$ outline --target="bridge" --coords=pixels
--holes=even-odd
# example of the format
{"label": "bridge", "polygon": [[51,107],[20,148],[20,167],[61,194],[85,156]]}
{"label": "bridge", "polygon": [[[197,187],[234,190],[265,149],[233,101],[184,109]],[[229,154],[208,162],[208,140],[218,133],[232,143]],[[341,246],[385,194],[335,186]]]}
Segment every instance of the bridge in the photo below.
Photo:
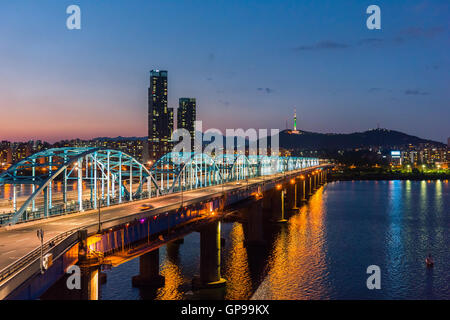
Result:
{"label": "bridge", "polygon": [[[261,209],[274,211],[273,221],[280,223],[286,222],[285,212],[299,207],[315,189],[325,182],[329,164],[321,163],[316,158],[227,155],[212,157],[202,153],[168,153],[149,168],[123,151],[98,148],[58,148],[39,152],[15,164],[0,176],[0,184],[11,186],[12,196],[11,211],[1,216],[0,241],[0,298],[35,298],[63,275],[68,266],[75,264],[99,265],[106,262],[105,256],[113,256],[118,250],[123,252],[127,246],[147,240],[146,249],[149,253],[141,256],[141,265],[154,266],[141,269],[142,274],[134,280],[135,285],[154,283],[156,279],[160,279],[156,253],[159,246],[181,237],[187,232],[193,232],[191,226],[201,230],[202,242],[211,244],[202,246],[203,264],[199,284],[221,284],[220,272],[210,255],[216,256],[221,244],[216,242],[218,231],[220,236],[220,219],[227,208],[250,198],[255,208],[249,216],[253,230],[249,243],[257,244],[263,242],[258,225],[262,216]],[[35,232],[43,228],[47,240],[41,249]],[[51,262],[47,271],[40,273],[44,254]],[[23,194],[22,190],[29,190],[28,194]]]}

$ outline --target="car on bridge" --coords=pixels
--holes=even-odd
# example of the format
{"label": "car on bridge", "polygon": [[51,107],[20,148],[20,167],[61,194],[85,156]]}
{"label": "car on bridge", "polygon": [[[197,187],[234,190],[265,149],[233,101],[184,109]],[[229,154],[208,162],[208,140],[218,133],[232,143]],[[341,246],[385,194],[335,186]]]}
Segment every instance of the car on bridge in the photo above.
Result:
{"label": "car on bridge", "polygon": [[140,211],[142,211],[149,210],[154,208],[154,206],[150,204],[143,204],[139,207]]}

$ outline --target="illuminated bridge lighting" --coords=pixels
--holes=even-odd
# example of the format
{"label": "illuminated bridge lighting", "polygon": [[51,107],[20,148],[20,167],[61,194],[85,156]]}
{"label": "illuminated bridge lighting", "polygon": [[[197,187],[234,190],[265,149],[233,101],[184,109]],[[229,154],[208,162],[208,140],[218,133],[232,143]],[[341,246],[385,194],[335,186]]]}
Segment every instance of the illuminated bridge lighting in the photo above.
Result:
{"label": "illuminated bridge lighting", "polygon": [[[70,213],[80,212],[132,201],[157,197],[178,192],[191,190],[269,175],[289,172],[319,165],[318,158],[242,155],[226,154],[215,157],[202,153],[168,153],[155,162],[141,163],[130,155],[122,151],[103,148],[53,148],[32,155],[13,165],[0,175],[0,185],[12,186],[13,196],[11,212],[0,217],[0,224],[6,225]],[[31,185],[32,194],[25,199],[18,201],[16,186]],[[282,187],[277,185],[277,190]]]}

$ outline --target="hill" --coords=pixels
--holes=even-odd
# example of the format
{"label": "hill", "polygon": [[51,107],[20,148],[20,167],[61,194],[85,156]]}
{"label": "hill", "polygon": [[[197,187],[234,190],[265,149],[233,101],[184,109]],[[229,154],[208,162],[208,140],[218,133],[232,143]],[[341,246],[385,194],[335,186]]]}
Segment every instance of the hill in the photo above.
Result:
{"label": "hill", "polygon": [[[406,147],[411,144],[415,146],[424,145],[441,148],[447,146],[439,142],[424,139],[393,130],[383,129],[374,129],[363,132],[357,132],[348,134],[320,133],[301,131],[295,133],[290,130],[284,130],[279,133],[279,146],[285,149],[293,150],[297,149],[302,150],[322,150],[326,151],[347,150],[353,150],[358,148],[362,148],[366,149],[370,147],[388,149],[401,149]],[[104,137],[92,139],[95,140],[118,141],[129,140],[133,141],[140,140],[145,141],[147,137],[119,137],[114,138]],[[244,142],[248,147],[248,139]],[[225,136],[222,144],[226,145],[225,140]],[[204,142],[204,146],[209,144],[209,142]],[[237,138],[233,144],[237,144]],[[270,146],[270,138],[268,143]]]}
{"label": "hill", "polygon": [[280,143],[280,147],[287,149],[325,150],[345,150],[358,148],[379,147],[393,149],[405,147],[411,144],[416,146],[424,144],[435,147],[445,147],[445,144],[430,140],[422,139],[418,137],[409,135],[398,131],[383,129],[374,129],[369,131],[346,134],[326,134],[302,131],[298,133],[294,133],[289,130],[285,130],[279,133]]}

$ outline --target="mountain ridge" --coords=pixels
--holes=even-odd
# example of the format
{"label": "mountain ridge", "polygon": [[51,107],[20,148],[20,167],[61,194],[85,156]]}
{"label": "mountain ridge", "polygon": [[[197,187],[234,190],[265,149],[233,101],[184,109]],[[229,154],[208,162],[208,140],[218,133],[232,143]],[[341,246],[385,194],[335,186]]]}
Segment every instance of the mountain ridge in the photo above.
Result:
{"label": "mountain ridge", "polygon": [[291,130],[284,130],[280,132],[280,147],[287,149],[298,149],[296,148],[310,149],[318,147],[322,149],[348,149],[374,147],[404,147],[410,145],[428,144],[434,147],[443,147],[447,146],[443,143],[427,139],[424,139],[398,131],[386,129],[373,129],[368,131],[349,133],[321,133],[302,131],[296,133]]}
{"label": "mountain ridge", "polygon": [[[286,149],[299,149],[314,150],[321,149],[326,150],[349,149],[373,147],[392,148],[399,148],[411,145],[427,144],[433,147],[437,147],[442,148],[446,146],[444,143],[407,134],[399,131],[387,129],[372,129],[361,132],[345,133],[322,133],[306,131],[300,131],[284,130],[279,132],[279,147]],[[91,140],[125,141],[126,140],[146,140],[146,137],[125,137],[119,136],[114,138],[106,137],[98,137]],[[247,139],[246,144],[249,144]],[[203,143],[208,145],[208,142]]]}

